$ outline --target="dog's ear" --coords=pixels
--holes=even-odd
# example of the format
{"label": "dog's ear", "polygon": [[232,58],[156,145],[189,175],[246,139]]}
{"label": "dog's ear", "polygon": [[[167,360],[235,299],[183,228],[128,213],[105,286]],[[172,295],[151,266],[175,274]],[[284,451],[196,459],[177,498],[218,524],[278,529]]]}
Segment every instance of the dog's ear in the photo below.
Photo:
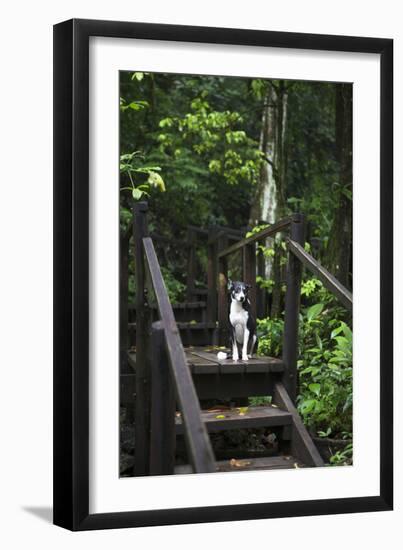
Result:
{"label": "dog's ear", "polygon": [[246,291],[247,289],[248,291],[251,287],[251,285],[249,284],[245,284]]}
{"label": "dog's ear", "polygon": [[233,288],[233,281],[230,279],[228,279],[227,286],[228,291],[231,291]]}

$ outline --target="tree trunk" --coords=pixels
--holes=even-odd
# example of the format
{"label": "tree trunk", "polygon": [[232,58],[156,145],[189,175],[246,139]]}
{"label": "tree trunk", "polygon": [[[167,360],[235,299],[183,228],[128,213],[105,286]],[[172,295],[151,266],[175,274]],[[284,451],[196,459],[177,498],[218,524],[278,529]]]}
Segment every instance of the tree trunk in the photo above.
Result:
{"label": "tree trunk", "polygon": [[[286,160],[286,151],[285,144],[287,120],[287,90],[283,81],[275,83],[268,83],[262,114],[262,126],[260,138],[260,149],[267,161],[261,166],[260,176],[251,208],[249,224],[253,226],[262,222],[273,223],[279,219],[285,214]],[[280,261],[278,254],[279,247],[275,246],[276,254],[274,259],[267,258],[265,268],[265,278],[274,278],[274,284],[272,296],[272,316],[277,317],[280,311],[281,276]]]}
{"label": "tree trunk", "polygon": [[329,241],[327,256],[327,264],[330,271],[347,287],[351,289],[352,227],[352,84],[338,84],[336,91],[336,141],[337,157],[339,164],[339,190],[336,209]]}
{"label": "tree trunk", "polygon": [[285,179],[286,173],[285,150],[285,140],[287,113],[287,92],[284,84],[281,80],[278,84],[268,83],[267,91],[265,97],[262,115],[262,126],[260,138],[260,148],[266,160],[261,168],[259,181],[257,185],[250,213],[249,225],[255,225],[262,221],[274,223],[285,210]]}

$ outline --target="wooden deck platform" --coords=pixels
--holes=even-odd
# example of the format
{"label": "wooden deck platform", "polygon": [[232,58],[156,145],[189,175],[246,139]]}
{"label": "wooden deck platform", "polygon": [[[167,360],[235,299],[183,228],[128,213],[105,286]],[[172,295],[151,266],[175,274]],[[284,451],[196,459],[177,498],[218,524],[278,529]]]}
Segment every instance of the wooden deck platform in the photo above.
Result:
{"label": "wooden deck platform", "polygon": [[[218,351],[225,351],[221,348],[216,348],[210,346],[206,347],[189,347],[185,348],[185,353],[188,365],[193,374],[230,374],[275,373],[282,373],[284,369],[284,364],[282,360],[270,357],[254,357],[247,361],[227,359],[221,360],[217,358]],[[129,353],[129,364],[133,370],[136,364],[136,353],[133,351]]]}
{"label": "wooden deck platform", "polygon": [[[224,399],[235,397],[239,398],[262,395],[272,395],[274,378],[278,378],[284,370],[284,364],[282,360],[270,357],[254,357],[246,361],[240,360],[236,362],[231,359],[221,360],[217,359],[217,352],[224,350],[210,346],[204,347],[189,347],[185,348],[186,357],[199,398],[203,399],[210,398]],[[134,351],[129,354],[129,366],[131,373],[121,373],[121,395],[124,401],[130,401],[135,391],[135,381],[136,355]]]}
{"label": "wooden deck platform", "polygon": [[185,352],[188,364],[193,374],[232,374],[265,373],[273,372],[280,373],[284,371],[284,363],[279,359],[268,357],[254,357],[246,361],[234,361],[231,359],[218,360],[217,355],[217,351],[225,351],[209,346],[211,347],[191,347],[185,348]]}

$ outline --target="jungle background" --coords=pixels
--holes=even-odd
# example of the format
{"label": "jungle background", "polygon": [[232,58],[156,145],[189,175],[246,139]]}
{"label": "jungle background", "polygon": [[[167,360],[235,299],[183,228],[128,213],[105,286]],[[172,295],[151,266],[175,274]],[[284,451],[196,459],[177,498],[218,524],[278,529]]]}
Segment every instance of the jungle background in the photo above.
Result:
{"label": "jungle background", "polygon": [[[131,224],[133,201],[148,200],[150,230],[177,241],[185,240],[189,225],[205,228],[217,225],[239,229],[246,235],[293,212],[302,212],[308,221],[305,248],[348,288],[352,289],[352,84],[133,72],[120,72],[120,220],[122,232]],[[329,450],[329,464],[352,464],[352,317],[323,286],[319,280],[305,273],[302,285],[298,409],[318,444],[321,440]],[[266,262],[266,276],[258,279],[257,284],[266,290],[268,299],[266,315],[258,320],[259,355],[281,355],[286,253],[284,240],[274,239],[262,251]],[[184,301],[186,292],[185,256],[180,247],[166,245],[158,254],[171,302]],[[199,280],[194,283],[202,288],[207,256],[202,246],[197,252],[200,266]],[[134,266],[131,262],[129,280],[129,303],[135,298]],[[236,265],[232,277],[237,278]]]}

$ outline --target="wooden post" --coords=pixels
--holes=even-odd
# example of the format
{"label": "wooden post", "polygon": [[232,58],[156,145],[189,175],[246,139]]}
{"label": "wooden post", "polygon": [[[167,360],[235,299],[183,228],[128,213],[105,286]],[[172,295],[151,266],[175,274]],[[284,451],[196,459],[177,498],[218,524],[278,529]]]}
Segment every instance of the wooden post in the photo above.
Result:
{"label": "wooden post", "polygon": [[[297,370],[298,348],[298,334],[300,299],[300,295],[302,272],[302,264],[293,254],[289,252],[286,280],[285,313],[284,322],[283,347],[283,359],[285,366],[284,379],[283,377],[284,384],[293,402],[295,403],[297,387]],[[297,242],[303,246],[305,238],[305,224],[304,217],[300,214],[294,214],[290,230],[291,239]]]}
{"label": "wooden post", "polygon": [[[267,291],[265,288],[257,287],[256,292],[256,316],[259,318],[266,318],[266,313]],[[266,275],[266,264],[265,257],[262,250],[259,250],[257,257],[257,275],[264,280]],[[262,240],[257,242],[259,247],[266,247],[266,240]]]}
{"label": "wooden post", "polygon": [[120,234],[120,274],[119,291],[120,299],[119,320],[120,362],[120,374],[128,374],[127,354],[128,352],[128,272],[129,243],[130,233],[125,231]]}
{"label": "wooden post", "polygon": [[253,316],[256,318],[256,247],[255,243],[244,245],[243,250],[243,281],[251,286],[249,293],[249,297],[251,302],[251,308]]}
{"label": "wooden post", "polygon": [[174,390],[165,344],[165,338],[162,321],[158,321],[152,325],[150,344],[152,381],[151,388],[151,419],[150,442],[150,475],[166,475],[174,473],[176,439],[175,428],[175,397]]}
{"label": "wooden post", "polygon": [[188,227],[187,234],[187,242],[189,246],[188,253],[187,276],[187,280],[186,297],[187,301],[192,301],[194,291],[196,275],[196,247],[195,249],[196,241],[196,235],[194,229]]}
{"label": "wooden post", "polygon": [[208,232],[208,259],[207,282],[207,321],[211,322],[216,321],[217,317],[217,268],[218,264],[217,253],[217,234],[218,230],[217,227],[209,227]]}
{"label": "wooden post", "polygon": [[227,262],[227,257],[223,257],[219,259],[218,272],[218,343],[220,345],[227,345],[228,341],[228,300],[227,277],[228,273]]}
{"label": "wooden post", "polygon": [[146,202],[136,202],[133,208],[133,222],[135,261],[136,299],[136,394],[135,421],[135,452],[134,475],[140,476],[149,474],[149,452],[150,446],[149,442],[150,420],[150,370],[147,361],[147,355],[150,319],[149,309],[147,304],[145,288],[145,274],[144,255],[142,239],[148,235],[147,221],[146,216],[148,206]]}
{"label": "wooden post", "polygon": [[228,234],[221,232],[217,239],[217,272],[216,285],[217,307],[217,316],[215,320],[218,320],[218,345],[227,345],[228,341],[228,291],[227,287],[228,277],[228,261],[227,256],[218,259],[218,253],[224,250],[228,247],[229,241]]}

